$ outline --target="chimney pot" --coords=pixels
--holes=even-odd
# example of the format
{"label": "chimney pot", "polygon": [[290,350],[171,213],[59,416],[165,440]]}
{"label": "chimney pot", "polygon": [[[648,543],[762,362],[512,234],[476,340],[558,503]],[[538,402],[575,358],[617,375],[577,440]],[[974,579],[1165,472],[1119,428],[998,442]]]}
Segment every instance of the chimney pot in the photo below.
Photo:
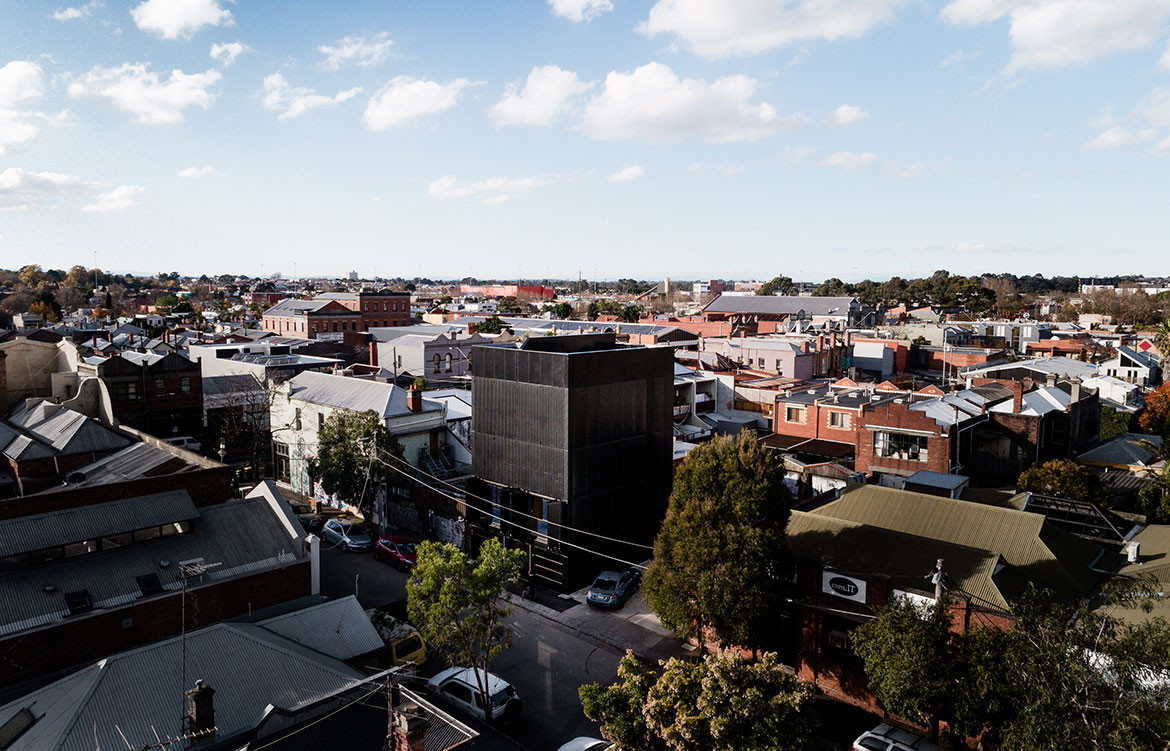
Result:
{"label": "chimney pot", "polygon": [[195,688],[186,691],[187,707],[187,731],[193,733],[206,733],[214,731],[215,727],[213,698],[215,690],[200,679],[195,682]]}
{"label": "chimney pot", "polygon": [[421,390],[413,386],[408,389],[408,407],[411,412],[417,413],[422,411],[422,394]]}
{"label": "chimney pot", "polygon": [[429,727],[429,721],[421,713],[421,709],[416,703],[408,703],[400,707],[396,705],[393,711],[392,735],[390,747],[395,751],[423,751],[426,734]]}

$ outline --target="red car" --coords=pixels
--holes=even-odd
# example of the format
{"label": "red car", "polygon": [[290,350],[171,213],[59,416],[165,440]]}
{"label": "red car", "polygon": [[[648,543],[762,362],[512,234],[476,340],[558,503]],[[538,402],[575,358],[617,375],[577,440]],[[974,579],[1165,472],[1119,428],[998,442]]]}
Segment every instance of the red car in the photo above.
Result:
{"label": "red car", "polygon": [[388,563],[401,570],[409,570],[416,564],[416,541],[401,537],[380,537],[373,548],[376,559]]}

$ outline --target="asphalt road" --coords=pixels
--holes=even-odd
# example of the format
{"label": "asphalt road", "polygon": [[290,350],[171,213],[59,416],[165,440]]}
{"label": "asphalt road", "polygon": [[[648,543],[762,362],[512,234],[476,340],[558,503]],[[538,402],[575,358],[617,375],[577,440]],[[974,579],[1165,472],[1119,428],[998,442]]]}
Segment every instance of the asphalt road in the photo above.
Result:
{"label": "asphalt road", "polygon": [[[608,647],[601,647],[538,615],[517,608],[508,619],[514,634],[512,647],[506,650],[493,662],[492,671],[512,683],[525,705],[522,714],[503,732],[533,751],[555,750],[563,743],[577,736],[601,737],[596,725],[583,716],[577,694],[579,685],[595,682],[608,683],[616,679],[616,668],[622,654]],[[333,597],[355,594],[355,575],[358,599],[364,607],[380,607],[404,601],[407,575],[375,560],[371,553],[348,553],[336,549],[322,551],[321,574],[322,594]],[[421,673],[431,676],[444,666],[437,655],[429,659]]]}

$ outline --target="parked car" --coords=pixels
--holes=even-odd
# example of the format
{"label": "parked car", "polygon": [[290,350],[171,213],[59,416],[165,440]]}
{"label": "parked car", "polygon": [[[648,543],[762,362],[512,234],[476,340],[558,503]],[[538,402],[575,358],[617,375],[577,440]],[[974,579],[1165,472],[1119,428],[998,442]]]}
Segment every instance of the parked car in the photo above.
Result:
{"label": "parked car", "polygon": [[382,610],[370,609],[365,611],[375,629],[386,645],[390,664],[394,666],[399,666],[409,663],[420,665],[426,661],[427,657],[425,645],[417,629],[409,623],[398,619]]}
{"label": "parked car", "polygon": [[324,524],[324,518],[320,515],[316,513],[306,504],[294,501],[289,503],[292,509],[304,529],[309,532],[315,532],[320,530]]}
{"label": "parked car", "polygon": [[587,737],[577,737],[558,747],[558,751],[608,751],[616,746],[608,741]]}
{"label": "parked car", "polygon": [[375,559],[388,563],[401,570],[409,571],[415,565],[417,560],[416,549],[417,541],[402,537],[382,537],[375,543],[374,551]]}
{"label": "parked car", "polygon": [[616,609],[620,609],[635,592],[640,582],[640,573],[632,568],[619,572],[609,571],[601,572],[586,593],[586,602],[592,606]]}
{"label": "parked car", "polygon": [[852,751],[942,751],[941,747],[926,740],[917,735],[885,723],[883,723],[864,733],[853,742]]}
{"label": "parked car", "polygon": [[[484,709],[477,681],[477,669],[458,667],[452,667],[438,673],[427,682],[430,687],[439,697],[458,710],[484,721],[507,722],[515,718],[522,710],[522,703],[516,691],[508,682],[493,674],[486,672],[487,692],[490,698],[490,706]],[[482,671],[478,671],[481,676],[485,675]]]}
{"label": "parked car", "polygon": [[363,530],[361,526],[354,522],[335,519],[330,519],[322,525],[322,535],[327,541],[348,551],[357,551],[371,549],[373,543],[369,535]]}
{"label": "parked car", "polygon": [[164,439],[166,442],[177,447],[194,452],[201,452],[201,444],[196,438],[189,436],[175,436]]}

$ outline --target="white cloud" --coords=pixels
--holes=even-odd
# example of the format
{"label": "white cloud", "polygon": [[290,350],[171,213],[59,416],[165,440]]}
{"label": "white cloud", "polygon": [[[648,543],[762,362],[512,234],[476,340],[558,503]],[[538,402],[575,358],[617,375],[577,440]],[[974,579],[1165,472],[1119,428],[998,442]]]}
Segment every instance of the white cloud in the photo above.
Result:
{"label": "white cloud", "polygon": [[206,165],[202,167],[192,166],[181,170],[176,173],[178,177],[189,178],[200,178],[217,172],[214,167],[210,165]]}
{"label": "white cloud", "polygon": [[608,177],[608,181],[613,182],[628,182],[643,177],[646,173],[645,169],[640,165],[631,165],[613,173]]}
{"label": "white cloud", "polygon": [[42,122],[56,123],[65,119],[67,111],[55,117],[39,112],[17,109],[17,106],[42,97],[44,92],[43,70],[37,64],[24,61],[12,61],[0,68],[0,156],[4,155],[8,145],[26,142],[34,138],[40,131]]}
{"label": "white cloud", "polygon": [[564,70],[554,65],[533,67],[521,89],[518,82],[507,83],[503,97],[489,109],[488,114],[497,127],[509,125],[528,125],[549,126],[568,108],[571,99],[590,89],[593,84],[579,81],[576,73]]}
{"label": "white cloud", "polygon": [[381,32],[371,37],[355,34],[344,37],[331,44],[320,44],[316,50],[327,57],[320,65],[329,70],[337,70],[346,65],[355,65],[363,67],[371,67],[381,63],[387,58],[393,43],[387,32]]}
{"label": "white cloud", "polygon": [[859,107],[852,105],[842,105],[836,109],[828,119],[829,125],[841,126],[859,122],[868,118],[870,115]]}
{"label": "white cloud", "polygon": [[552,176],[544,176],[513,178],[501,177],[460,185],[454,175],[448,175],[431,182],[426,192],[427,196],[440,200],[457,200],[482,195],[487,195],[483,202],[488,205],[499,205],[535,188],[545,186],[553,182]]}
{"label": "white cloud", "polygon": [[1170,70],[1170,41],[1167,41],[1166,48],[1162,55],[1158,61],[1158,67],[1164,70]]}
{"label": "white cloud", "polygon": [[1160,155],[1170,155],[1170,137],[1167,137],[1158,144],[1153,150],[1154,153]]}
{"label": "white cloud", "polygon": [[651,9],[647,19],[636,28],[646,35],[670,34],[685,44],[695,54],[708,58],[761,53],[795,42],[859,37],[876,25],[894,19],[894,9],[905,0],[781,0],[774,2],[759,0],[659,0]]}
{"label": "white cloud", "polygon": [[1087,150],[1106,150],[1139,144],[1151,140],[1156,137],[1156,131],[1149,129],[1144,129],[1135,131],[1123,126],[1115,126],[1103,131],[1097,136],[1084,144],[1083,148]]}
{"label": "white cloud", "polygon": [[962,50],[957,50],[939,62],[939,69],[945,69],[953,67],[961,67],[967,58],[966,53]]}
{"label": "white cloud", "polygon": [[796,66],[802,64],[811,58],[811,50],[807,47],[800,47],[786,65],[790,67]]}
{"label": "white cloud", "polygon": [[94,202],[83,206],[80,211],[98,213],[113,213],[126,211],[137,205],[137,197],[145,191],[145,187],[133,185],[121,185],[107,192],[99,194]]}
{"label": "white cloud", "polygon": [[696,79],[681,79],[666,65],[653,61],[628,73],[613,71],[607,75],[603,89],[588,102],[579,127],[586,135],[599,140],[613,140],[639,137],[658,142],[683,140],[688,137],[699,137],[708,142],[744,141],[761,139],[781,129],[805,124],[808,118],[799,114],[780,116],[769,103],[751,103],[758,89],[758,80],[744,75],[736,75],[720,78],[710,83]]}
{"label": "white cloud", "polygon": [[146,0],[131,10],[131,16],[139,29],[166,39],[188,38],[203,28],[209,26],[232,25],[232,16],[229,10],[222,8],[218,0]]}
{"label": "white cloud", "polygon": [[1086,63],[1118,53],[1144,49],[1156,42],[1165,20],[1170,16],[1170,0],[985,0],[953,0],[939,12],[943,19],[959,26],[974,26],[1007,17],[1013,53],[1007,70],[1014,71],[1028,68]]}
{"label": "white cloud", "polygon": [[91,96],[106,99],[116,108],[134,116],[134,122],[151,124],[183,122],[185,109],[194,106],[208,109],[216,96],[207,90],[223,76],[213,69],[197,74],[187,74],[174,69],[164,81],[158,72],[147,71],[147,65],[140,63],[126,63],[113,69],[96,66],[90,71],[71,80],[66,89],[72,98]]}
{"label": "white cloud", "polygon": [[848,171],[852,171],[870,167],[878,161],[877,155],[871,152],[857,153],[846,151],[840,151],[829,156],[820,162],[818,166],[838,168]]}
{"label": "white cloud", "polygon": [[883,165],[883,173],[890,177],[898,179],[912,179],[921,176],[926,170],[926,166],[921,161],[906,165],[902,165],[894,161],[890,160]]}
{"label": "white cloud", "polygon": [[378,131],[402,124],[426,115],[444,111],[455,105],[463,89],[472,84],[466,78],[460,78],[444,84],[403,75],[394,78],[384,86],[369,100],[362,119],[369,131]]}
{"label": "white cloud", "polygon": [[1140,102],[1137,108],[1137,114],[1143,117],[1154,127],[1165,127],[1170,126],[1170,88],[1155,88],[1149,95]]}
{"label": "white cloud", "polygon": [[612,0],[549,0],[549,4],[553,13],[576,23],[584,21],[590,21],[604,13],[613,10]]}
{"label": "white cloud", "polygon": [[91,16],[94,11],[104,4],[99,0],[93,0],[77,7],[68,7],[56,10],[50,16],[58,21],[63,21],[74,20]]}
{"label": "white cloud", "polygon": [[106,190],[108,186],[73,175],[45,171],[35,172],[16,167],[10,167],[0,171],[0,211],[18,211],[36,208],[53,208],[62,201],[87,200],[91,202],[81,206],[82,211],[95,212],[123,211],[135,205],[135,197],[145,190],[140,186],[125,185]]}
{"label": "white cloud", "polygon": [[18,60],[10,62],[0,68],[0,108],[12,107],[21,102],[42,97],[44,92],[43,79],[43,71],[38,64]]}
{"label": "white cloud", "polygon": [[225,68],[231,65],[237,57],[247,51],[251,51],[250,47],[238,41],[226,43],[212,43],[209,54],[211,58],[223,64]]}
{"label": "white cloud", "polygon": [[986,245],[979,243],[972,243],[964,242],[958,244],[955,249],[958,252],[982,252],[986,250]]}
{"label": "white cloud", "polygon": [[333,97],[318,94],[312,89],[291,86],[279,72],[266,76],[263,80],[263,89],[262,106],[269,111],[279,112],[278,119],[289,119],[298,117],[311,109],[327,106],[333,106],[356,96],[364,90],[360,87],[340,91]]}

